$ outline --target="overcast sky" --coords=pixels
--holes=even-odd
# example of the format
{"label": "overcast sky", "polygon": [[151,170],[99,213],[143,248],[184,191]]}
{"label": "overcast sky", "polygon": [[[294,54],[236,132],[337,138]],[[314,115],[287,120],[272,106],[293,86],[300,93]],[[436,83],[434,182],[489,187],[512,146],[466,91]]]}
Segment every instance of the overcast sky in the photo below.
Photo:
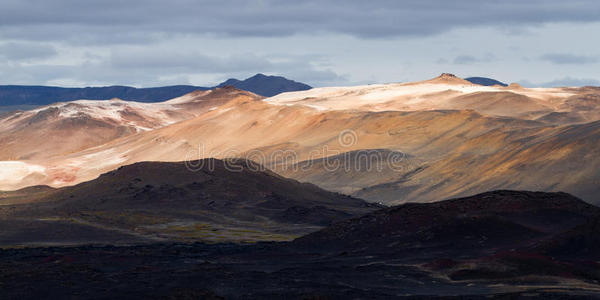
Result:
{"label": "overcast sky", "polygon": [[66,0],[0,0],[0,84],[36,84],[66,86],[131,85],[142,87],[178,84],[212,85],[231,77],[243,79],[259,72],[283,76],[316,86],[415,81],[433,77],[443,72],[450,72],[462,77],[485,76],[532,86],[565,85],[600,85],[600,0],[530,0],[478,1],[316,0],[291,1],[285,0],[214,0],[202,1],[180,0],[104,0],[100,1]]}

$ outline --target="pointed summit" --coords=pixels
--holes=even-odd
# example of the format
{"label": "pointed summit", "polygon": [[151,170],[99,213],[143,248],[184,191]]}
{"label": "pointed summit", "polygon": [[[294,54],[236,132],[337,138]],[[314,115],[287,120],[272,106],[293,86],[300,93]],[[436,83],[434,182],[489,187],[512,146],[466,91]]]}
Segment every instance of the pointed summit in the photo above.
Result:
{"label": "pointed summit", "polygon": [[510,83],[508,86],[508,88],[513,89],[523,89],[523,88],[520,84],[516,83]]}
{"label": "pointed summit", "polygon": [[439,76],[437,77],[439,78],[458,78],[457,76],[451,73],[443,73]]}
{"label": "pointed summit", "polygon": [[424,83],[443,84],[453,84],[468,85],[472,85],[472,83],[468,81],[458,77],[456,75],[449,73],[442,73],[442,74],[435,78],[425,81],[424,82]]}

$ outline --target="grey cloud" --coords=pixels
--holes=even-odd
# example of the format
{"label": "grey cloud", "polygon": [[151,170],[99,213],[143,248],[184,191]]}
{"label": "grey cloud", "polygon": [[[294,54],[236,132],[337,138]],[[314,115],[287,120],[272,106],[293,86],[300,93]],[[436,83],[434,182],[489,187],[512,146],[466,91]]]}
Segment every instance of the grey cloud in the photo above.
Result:
{"label": "grey cloud", "polygon": [[547,61],[556,64],[586,64],[598,62],[598,57],[576,55],[561,53],[551,53],[540,56],[540,60]]}
{"label": "grey cloud", "polygon": [[9,60],[17,61],[35,59],[39,59],[48,58],[54,56],[58,54],[56,50],[53,46],[47,45],[38,44],[30,43],[19,43],[11,42],[9,43],[0,44],[0,57],[3,57]]}
{"label": "grey cloud", "polygon": [[166,49],[159,51],[154,50],[146,51],[139,49],[138,50],[112,51],[110,64],[116,68],[125,69],[144,69],[153,70],[172,71],[176,70],[202,73],[244,71],[267,69],[272,68],[272,63],[265,58],[250,54],[240,55],[225,57],[209,56],[196,52],[175,51]]}
{"label": "grey cloud", "polygon": [[323,70],[319,70],[309,67],[305,67],[292,70],[288,73],[289,78],[293,78],[295,80],[306,83],[313,86],[319,86],[323,85],[327,86],[338,85],[344,85],[349,83],[349,79],[348,75],[344,74],[339,74],[329,69]]}
{"label": "grey cloud", "polygon": [[595,79],[589,78],[575,78],[566,76],[568,77],[556,79],[548,82],[538,83],[537,84],[526,80],[519,81],[519,84],[526,87],[563,87],[576,86],[574,87],[581,86],[600,86],[600,81]]}
{"label": "grey cloud", "polygon": [[461,56],[457,56],[453,61],[454,64],[470,64],[474,63],[478,61],[478,59],[473,56],[467,55],[459,55]]}
{"label": "grey cloud", "polygon": [[488,53],[482,57],[477,57],[470,55],[460,55],[456,57],[453,61],[454,64],[461,64],[466,65],[475,63],[486,62],[490,62],[494,60],[495,60],[495,56],[490,53]]}
{"label": "grey cloud", "polygon": [[436,60],[436,64],[447,64],[448,62],[448,60],[444,58],[440,58]]}
{"label": "grey cloud", "polygon": [[[441,57],[440,64],[471,64],[463,67],[473,72],[482,64],[496,59],[482,54],[489,50],[510,60],[502,50],[478,43],[493,34],[503,35],[527,32],[538,39],[547,28],[556,31],[556,25],[540,26],[549,23],[570,22],[567,27],[600,21],[600,1],[518,0],[497,1],[387,0],[362,1],[356,0],[314,0],[298,1],[276,0],[131,0],[127,1],[117,0],[1,0],[0,5],[0,44],[9,41],[28,46],[39,44],[38,50],[8,51],[0,57],[0,77],[10,83],[40,84],[62,80],[84,84],[126,84],[146,86],[160,84],[166,80],[196,81],[205,78],[216,80],[233,76],[242,77],[261,72],[286,76],[315,86],[334,85],[374,78],[378,81],[392,81],[407,74],[417,79],[425,73],[413,66]],[[366,45],[405,42],[409,46],[398,53],[398,57],[415,56],[415,64],[390,70],[389,62],[396,59],[384,49],[368,50]],[[415,39],[430,35],[431,45],[440,44],[440,50],[422,51],[414,45],[429,39]],[[55,60],[29,62],[34,60],[52,57],[52,50],[43,45],[53,45],[61,52]],[[552,39],[545,45],[546,51],[565,52]],[[293,55],[315,53],[326,55],[325,59],[314,57],[298,57]],[[522,55],[538,60],[539,52],[528,53],[525,45]],[[585,41],[588,47],[596,47],[591,38]],[[591,72],[583,70],[578,76],[589,77]],[[319,44],[322,38],[338,42]],[[448,51],[449,43],[461,49]],[[285,55],[269,54],[270,48]],[[71,65],[83,60],[90,60],[82,65]],[[356,60],[364,71],[352,65]],[[357,48],[341,55],[349,47]],[[480,30],[489,34],[482,38]],[[353,72],[352,77],[343,73]]]}
{"label": "grey cloud", "polygon": [[558,79],[548,82],[541,84],[542,87],[547,87],[568,86],[600,86],[600,81],[596,80],[597,79],[581,78],[576,78],[566,77],[564,78]]}
{"label": "grey cloud", "polygon": [[206,1],[178,0],[167,1],[151,0],[118,1],[114,0],[94,1],[59,0],[55,1],[28,0],[4,0],[0,5],[0,36],[17,38],[66,40],[71,42],[95,40],[101,42],[139,43],[160,38],[164,34],[209,34],[231,36],[286,36],[301,33],[333,32],[366,38],[397,36],[419,36],[435,34],[461,27],[486,26],[496,26],[503,29],[525,25],[534,25],[557,22],[591,22],[600,20],[600,1],[548,1],[536,0],[480,1],[476,0],[454,1],[431,0],[427,1],[405,1],[383,0],[375,1],[341,0],[322,1],[318,0],[297,1],[277,0],[248,1],[242,0],[210,0]]}

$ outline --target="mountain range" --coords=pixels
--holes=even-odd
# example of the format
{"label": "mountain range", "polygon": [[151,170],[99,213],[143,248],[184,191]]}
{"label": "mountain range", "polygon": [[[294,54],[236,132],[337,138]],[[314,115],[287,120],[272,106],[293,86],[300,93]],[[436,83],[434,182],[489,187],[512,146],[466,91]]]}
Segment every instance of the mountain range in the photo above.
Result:
{"label": "mountain range", "polygon": [[0,114],[0,286],[2,297],[17,298],[24,292],[33,298],[206,298],[210,299],[299,298],[437,299],[441,297],[468,299],[508,299],[530,297],[547,299],[598,298],[600,276],[599,269],[600,172],[600,88],[525,88],[518,85],[481,85],[444,72],[438,77],[417,82],[317,88],[281,93],[268,98],[233,86],[236,80],[208,90],[197,90],[161,102],[145,103],[118,99],[66,101]]}
{"label": "mountain range", "polygon": [[[149,103],[166,101],[198,90],[208,90],[213,88],[197,86],[182,85],[147,88],[139,88],[124,86],[91,87],[79,88],[68,88],[45,86],[29,86],[5,85],[0,87],[0,106],[41,105],[85,99],[90,100],[103,100],[116,98],[124,100]],[[244,80],[229,79],[215,87],[232,86],[264,96],[272,96],[284,92],[310,89],[310,86],[278,76],[267,76],[260,73]]]}
{"label": "mountain range", "polygon": [[[444,74],[436,78],[420,82],[346,87],[332,87],[285,93],[267,99],[231,87],[189,94],[163,103],[137,105],[140,112],[128,114],[127,104],[118,109],[109,100],[95,103],[74,102],[67,113],[62,105],[50,105],[33,111],[9,114],[0,119],[2,150],[0,190],[12,190],[34,185],[67,186],[90,180],[119,166],[145,161],[183,161],[189,159],[240,157],[253,160],[284,176],[312,183],[324,188],[372,201],[395,205],[410,201],[430,202],[441,198],[466,196],[495,189],[566,191],[591,202],[597,201],[599,176],[597,156],[600,115],[600,91],[596,88],[524,88],[514,84],[505,87],[476,85],[452,75]],[[329,169],[322,159],[344,161],[345,153],[372,150],[379,159],[379,168]],[[84,138],[72,132],[84,133],[94,127],[80,120],[97,120],[90,123],[101,122],[105,138]],[[132,121],[133,115],[145,120],[151,111],[157,121],[151,126]],[[40,143],[46,135],[65,137]],[[300,169],[290,167],[301,163],[309,167]],[[62,123],[75,125],[63,128]],[[280,157],[286,153],[294,157]]]}

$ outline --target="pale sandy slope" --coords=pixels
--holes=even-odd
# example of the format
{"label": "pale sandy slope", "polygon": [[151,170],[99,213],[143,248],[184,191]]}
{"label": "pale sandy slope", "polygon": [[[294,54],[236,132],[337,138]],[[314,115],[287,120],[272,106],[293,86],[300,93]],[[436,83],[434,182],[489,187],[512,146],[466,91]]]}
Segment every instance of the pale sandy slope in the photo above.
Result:
{"label": "pale sandy slope", "polygon": [[[163,127],[192,118],[240,96],[261,99],[261,97],[247,92],[224,88],[211,91],[199,91],[162,103],[140,103],[115,99],[108,101],[99,101],[83,100],[64,103],[57,103],[29,111],[8,113],[0,116],[0,189],[11,189],[43,183],[59,185],[77,181],[76,173],[82,168],[95,170],[101,169],[103,165],[112,165],[120,163],[124,160],[109,153],[116,153],[111,150],[95,152],[98,147],[108,142]],[[79,158],[62,163],[63,158],[76,156]],[[86,151],[90,154],[78,155]],[[101,157],[100,161],[94,160]]]}
{"label": "pale sandy slope", "polygon": [[[449,74],[444,74],[435,79],[414,83],[381,84],[349,87],[332,87],[320,88],[304,91],[286,93],[267,99],[269,103],[280,105],[305,105],[321,110],[340,110],[385,111],[391,110],[404,111],[436,110],[449,109],[458,110],[471,109],[484,114],[523,118],[531,120],[544,117],[549,114],[558,112],[568,114],[571,118],[571,122],[581,122],[597,120],[600,116],[598,112],[599,98],[589,99],[588,102],[595,102],[591,107],[578,107],[572,103],[590,94],[598,95],[599,91],[594,89],[552,88],[524,88],[514,84],[507,87],[496,86],[490,87],[473,84]],[[565,123],[564,119],[558,123]]]}
{"label": "pale sandy slope", "polygon": [[114,99],[109,101],[85,100],[53,104],[29,111],[18,111],[0,115],[0,161],[42,159],[71,154],[92,147],[98,146],[114,139],[159,128],[192,118],[226,102],[235,97],[240,91],[229,92],[225,89],[220,89],[213,91],[199,91],[162,103],[143,103]]}
{"label": "pale sandy slope", "polygon": [[[595,202],[600,190],[600,152],[600,122],[596,122],[598,90],[593,88],[525,89],[514,85],[506,88],[473,86],[455,77],[445,75],[433,80],[418,83],[320,89],[284,94],[263,101],[253,96],[241,96],[218,106],[211,107],[196,117],[164,127],[127,136],[75,153],[42,160],[26,160],[27,166],[14,167],[25,177],[19,183],[3,181],[0,189],[14,189],[35,183],[62,186],[92,179],[102,173],[126,164],[141,161],[177,161],[207,157],[243,156],[265,164],[286,176],[308,181],[327,188],[357,195],[372,201],[380,201],[392,204],[408,201],[428,201],[494,189],[563,190]],[[362,149],[379,149],[406,154],[405,167],[395,171],[375,172],[357,170],[349,175],[342,169],[324,171],[323,164],[316,163],[300,173],[283,166]],[[339,133],[350,133],[352,140],[340,142]],[[455,105],[468,103],[470,107],[448,107],[449,103]],[[282,154],[294,154],[292,159],[282,159]],[[511,93],[507,100],[500,93]],[[553,118],[535,120],[549,115]],[[384,110],[377,105],[387,105]],[[409,109],[399,108],[408,105]]]}

